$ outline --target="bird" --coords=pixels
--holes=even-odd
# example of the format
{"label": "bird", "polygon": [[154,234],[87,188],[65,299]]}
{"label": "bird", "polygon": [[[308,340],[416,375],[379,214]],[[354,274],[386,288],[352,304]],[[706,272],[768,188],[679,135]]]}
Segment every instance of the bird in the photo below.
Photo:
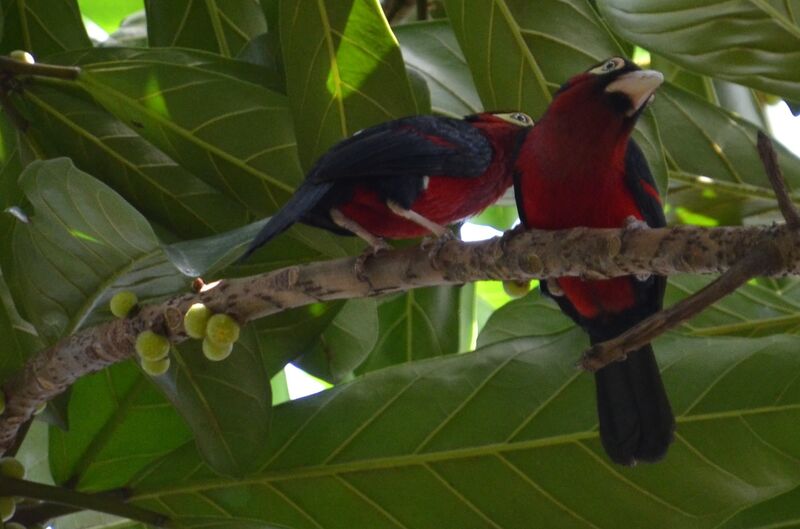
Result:
{"label": "bird", "polygon": [[[521,223],[525,229],[557,230],[579,227],[640,229],[646,227],[663,227],[666,223],[658,189],[641,149],[631,137],[634,126],[664,79],[661,72],[643,69],[623,57],[611,57],[572,77],[555,92],[552,100],[520,148],[513,174],[515,195]],[[629,466],[641,462],[656,462],[665,456],[674,437],[675,421],[652,347],[648,344],[629,354],[624,361],[609,364],[595,373],[595,382],[600,441],[609,458],[616,463]],[[650,275],[597,280],[578,277],[563,277],[540,282],[541,293],[555,300],[563,312],[587,333],[592,344],[613,338],[661,309],[666,281],[664,276]]]}
{"label": "bird", "polygon": [[341,235],[357,235],[369,244],[368,252],[375,253],[389,247],[384,239],[406,239],[424,236],[447,237],[451,233],[446,226],[473,216],[495,202],[511,187],[514,156],[535,122],[522,112],[482,112],[459,118],[425,115],[411,116],[388,121],[359,131],[336,144],[317,160],[293,195],[265,224],[238,261],[242,262],[262,246],[299,221]]}

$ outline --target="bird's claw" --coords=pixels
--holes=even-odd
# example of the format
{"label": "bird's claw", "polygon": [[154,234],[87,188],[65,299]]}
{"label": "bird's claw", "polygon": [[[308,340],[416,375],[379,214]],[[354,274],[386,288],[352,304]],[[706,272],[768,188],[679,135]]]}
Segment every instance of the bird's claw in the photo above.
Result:
{"label": "bird's claw", "polygon": [[521,223],[503,232],[500,238],[499,244],[503,253],[507,253],[507,245],[508,241],[520,233],[525,231],[526,229]]}
{"label": "bird's claw", "polygon": [[553,297],[561,297],[565,294],[558,283],[557,279],[553,278],[549,278],[545,280],[547,290],[549,294]]}
{"label": "bird's claw", "polygon": [[643,220],[639,219],[632,215],[628,215],[624,221],[623,226],[624,231],[634,231],[644,229],[648,229],[649,225]]}

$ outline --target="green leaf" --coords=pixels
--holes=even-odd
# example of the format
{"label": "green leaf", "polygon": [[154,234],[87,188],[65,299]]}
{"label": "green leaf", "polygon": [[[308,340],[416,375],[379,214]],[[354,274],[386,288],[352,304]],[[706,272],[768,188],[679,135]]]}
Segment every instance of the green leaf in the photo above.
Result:
{"label": "green leaf", "polygon": [[193,0],[145,0],[149,43],[152,47],[170,46],[197,49],[211,52],[226,57],[235,57],[251,38],[265,32],[267,28],[265,19],[258,2],[254,0],[232,0],[205,2],[197,2]]}
{"label": "green leaf", "polygon": [[216,479],[197,467],[197,457],[181,449],[165,459],[131,484],[136,504],[156,509],[167,505],[176,518],[206,517],[209,522],[259,521],[285,527],[528,527],[531,519],[546,527],[627,527],[633,518],[644,527],[712,528],[739,512],[791,490],[800,485],[800,434],[795,426],[800,417],[800,384],[798,380],[800,338],[724,339],[664,338],[656,346],[679,424],[676,441],[663,463],[626,468],[613,465],[605,458],[597,436],[591,376],[576,371],[572,364],[586,342],[579,330],[545,336],[513,339],[467,354],[398,366],[276,408],[267,464],[246,482]]}
{"label": "green leaf", "polygon": [[19,101],[25,107],[31,123],[30,131],[45,147],[45,152],[51,156],[67,155],[82,169],[96,176],[119,193],[149,219],[181,237],[198,237],[230,230],[246,222],[247,215],[236,201],[224,195],[181,167],[161,151],[138,135],[135,129],[67,87],[54,87],[38,84],[30,87]]}
{"label": "green leaf", "polygon": [[379,329],[377,342],[367,359],[357,368],[357,373],[362,374],[388,366],[433,357],[454,354],[459,351],[459,291],[457,287],[432,287],[414,290],[381,301],[378,307]]}
{"label": "green leaf", "polygon": [[406,24],[393,28],[401,47],[407,70],[411,72],[418,72],[426,80],[431,93],[431,105],[434,113],[458,118],[481,111],[482,105],[474,85],[471,74],[451,27],[446,20]]}
{"label": "green leaf", "polygon": [[488,208],[475,217],[468,219],[470,223],[489,226],[502,231],[509,229],[519,218],[516,207],[514,206],[507,206],[495,205]]}
{"label": "green leaf", "polygon": [[231,476],[243,476],[257,469],[263,460],[263,448],[269,432],[272,403],[270,377],[264,369],[255,328],[249,326],[244,328],[230,356],[221,362],[210,362],[202,353],[200,340],[189,340],[174,348],[171,355],[172,365],[167,374],[153,379],[187,422],[193,433],[199,451],[207,463],[218,473]]}
{"label": "green leaf", "polygon": [[[667,158],[671,166],[670,177],[679,186],[670,190],[669,202],[674,208],[683,207],[690,211],[702,214],[725,224],[737,224],[747,217],[777,211],[774,195],[768,183],[756,147],[757,127],[748,121],[680,89],[667,85],[660,89],[651,108],[657,120]],[[800,187],[800,160],[776,141],[775,146],[782,169],[790,188]]]}
{"label": "green leaf", "polygon": [[34,420],[30,425],[23,441],[14,457],[20,461],[24,466],[26,470],[25,477],[28,480],[48,484],[54,484],[49,465],[48,448],[49,435],[47,425],[41,421]]}
{"label": "green leaf", "polygon": [[464,0],[446,0],[445,4],[454,31],[470,67],[485,108],[522,110],[535,117],[543,113],[551,99],[551,94],[561,83],[590,65],[612,55],[619,54],[620,48],[598,19],[588,2],[581,0],[548,0],[532,3],[517,1],[497,0],[476,5]]}
{"label": "green leaf", "polygon": [[387,24],[378,0],[333,0],[313,2],[298,2],[283,0],[280,4],[280,33],[286,71],[287,90],[294,116],[301,162],[306,169],[333,144],[365,127],[416,113],[417,109],[398,44]]}
{"label": "green leaf", "polygon": [[[783,333],[796,334],[800,332],[800,282],[796,278],[790,278],[786,283],[774,288],[752,283],[741,286],[736,291],[717,302],[683,325],[681,330],[696,336],[740,336],[755,337]],[[669,306],[701,289],[714,279],[706,276],[681,275],[670,277],[664,305]]]}
{"label": "green leaf", "polygon": [[11,374],[18,370],[31,355],[43,347],[34,327],[20,315],[4,276],[0,268],[0,335],[3,339],[3,343],[0,349],[0,383],[6,381]]}
{"label": "green leaf", "polygon": [[268,71],[255,65],[221,58],[208,53],[170,50],[96,49],[79,55],[73,54],[58,57],[62,63],[83,65],[78,83],[110,112],[130,126],[173,160],[221,192],[237,201],[252,213],[261,216],[271,213],[284,203],[301,176],[286,98],[268,88],[271,83]]}
{"label": "green leaf", "polygon": [[51,426],[49,433],[49,456],[52,473],[56,483],[70,485],[86,491],[100,491],[122,486],[141,470],[189,440],[190,432],[175,411],[131,360],[80,379],[73,387],[69,407],[69,432]]}
{"label": "green leaf", "polygon": [[102,28],[108,33],[112,33],[120,27],[122,21],[128,16],[144,7],[142,0],[114,0],[112,3],[107,0],[78,0],[81,14]]}
{"label": "green leaf", "polygon": [[792,7],[792,2],[763,0],[723,2],[716,0],[693,1],[688,0],[597,0],[598,7],[615,31],[625,38],[645,48],[659,53],[688,69],[752,87],[788,98],[800,98],[800,55],[796,52],[800,46],[800,29],[796,17],[797,6]]}
{"label": "green leaf", "polygon": [[76,0],[3,0],[0,4],[4,18],[4,30],[0,44],[0,52],[4,54],[16,49],[20,49],[31,52],[35,57],[40,58],[63,51],[90,47],[91,43],[85,31]]}
{"label": "green leaf", "polygon": [[371,298],[348,300],[342,307],[315,343],[312,349],[301,357],[295,364],[305,371],[319,378],[336,383],[352,378],[353,372],[367,357],[378,341],[379,331],[378,302]]}
{"label": "green leaf", "polygon": [[555,302],[542,296],[540,289],[536,288],[522,298],[508,302],[493,312],[479,334],[477,342],[479,348],[521,337],[536,337],[549,336],[562,333],[574,327],[574,323],[562,314]]}
{"label": "green leaf", "polygon": [[9,276],[12,291],[41,336],[49,343],[86,325],[109,318],[107,302],[118,290],[133,290],[141,301],[185,289],[186,279],[167,260],[147,221],[116,193],[87,174],[75,168],[69,160],[62,158],[44,162],[32,162],[21,175],[21,186],[34,209],[27,224],[18,223],[14,231],[14,265]]}

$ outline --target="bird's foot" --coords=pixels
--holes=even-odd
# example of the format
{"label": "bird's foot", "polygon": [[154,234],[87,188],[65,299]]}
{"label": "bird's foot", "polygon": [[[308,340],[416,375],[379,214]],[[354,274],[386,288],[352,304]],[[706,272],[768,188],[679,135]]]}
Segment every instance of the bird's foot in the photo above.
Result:
{"label": "bird's foot", "polygon": [[[649,229],[649,225],[644,221],[637,218],[631,215],[626,218],[623,225],[623,229],[627,232],[637,231],[644,229]],[[646,273],[640,274],[635,274],[636,281],[643,282],[649,280],[652,274]]]}
{"label": "bird's foot", "polygon": [[424,250],[428,250],[428,260],[437,268],[436,263],[438,263],[439,254],[445,245],[452,240],[458,240],[458,237],[449,229],[433,237],[425,237],[420,244],[420,248]]}
{"label": "bird's foot", "polygon": [[550,278],[545,280],[546,285],[548,293],[553,297],[563,297],[564,293],[558,283],[557,279],[553,278]]}
{"label": "bird's foot", "polygon": [[362,282],[366,282],[371,284],[366,274],[366,264],[369,259],[384,251],[390,250],[391,246],[382,239],[376,238],[370,242],[370,246],[365,249],[355,260],[354,269],[355,274],[358,280]]}
{"label": "bird's foot", "polygon": [[505,253],[507,252],[507,244],[513,237],[527,230],[521,223],[505,231],[500,237],[499,243],[502,251]]}
{"label": "bird's foot", "polygon": [[643,220],[639,219],[632,215],[627,216],[623,224],[623,229],[626,231],[634,231],[644,229],[648,229],[649,225]]}

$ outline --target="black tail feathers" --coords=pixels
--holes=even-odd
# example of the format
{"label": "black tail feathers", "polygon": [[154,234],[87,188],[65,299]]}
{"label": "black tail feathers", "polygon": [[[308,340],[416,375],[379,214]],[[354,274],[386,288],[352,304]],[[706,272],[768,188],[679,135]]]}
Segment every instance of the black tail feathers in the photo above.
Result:
{"label": "black tail feathers", "polygon": [[597,402],[601,441],[609,457],[618,464],[633,465],[638,461],[655,462],[664,457],[674,437],[675,421],[659,371],[652,347],[648,344],[637,351],[630,353],[625,361],[612,363],[595,373]]}
{"label": "black tail feathers", "polygon": [[327,183],[319,184],[304,184],[299,187],[291,198],[285,203],[283,207],[270,218],[250,244],[242,256],[236,262],[241,263],[259,248],[300,220],[320,201],[331,188],[331,184]]}

